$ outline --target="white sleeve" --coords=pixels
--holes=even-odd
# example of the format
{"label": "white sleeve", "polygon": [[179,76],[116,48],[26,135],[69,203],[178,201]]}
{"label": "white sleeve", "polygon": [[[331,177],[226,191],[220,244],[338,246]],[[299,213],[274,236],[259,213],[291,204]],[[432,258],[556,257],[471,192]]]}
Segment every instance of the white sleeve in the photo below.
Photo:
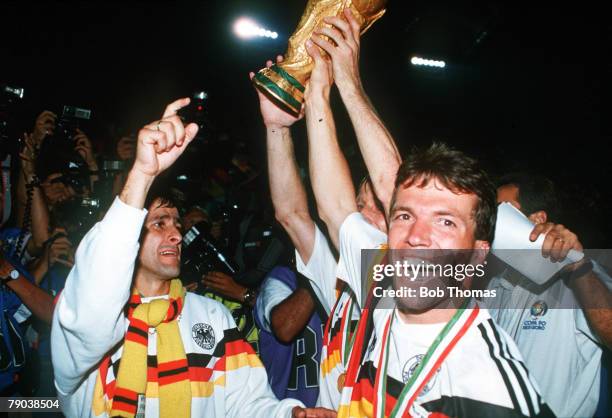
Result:
{"label": "white sleeve", "polygon": [[271,319],[270,315],[273,308],[282,302],[293,293],[290,287],[270,275],[265,281],[257,298],[256,305],[256,314],[263,327],[266,331],[271,333]]}
{"label": "white sleeve", "polygon": [[361,307],[362,301],[361,255],[361,250],[366,249],[380,249],[382,245],[387,244],[387,235],[369,224],[360,213],[356,212],[349,215],[342,224],[339,231],[339,247],[340,255],[337,272],[337,277],[346,282],[354,292],[356,299]]}
{"label": "white sleeve", "polygon": [[123,309],[129,297],[135,262],[138,253],[140,232],[146,215],[146,210],[133,208],[116,198],[103,220],[95,225],[85,236],[77,249],[74,268],[70,272],[58,301],[52,323],[51,340],[52,357],[56,386],[61,392],[67,395],[75,391],[82,380],[110,349],[123,339],[127,324]]}
{"label": "white sleeve", "polygon": [[337,262],[325,236],[315,223],[315,241],[312,253],[307,265],[304,263],[298,251],[296,249],[296,263],[297,271],[309,279],[316,295],[328,314],[329,314],[336,300],[336,278]]}

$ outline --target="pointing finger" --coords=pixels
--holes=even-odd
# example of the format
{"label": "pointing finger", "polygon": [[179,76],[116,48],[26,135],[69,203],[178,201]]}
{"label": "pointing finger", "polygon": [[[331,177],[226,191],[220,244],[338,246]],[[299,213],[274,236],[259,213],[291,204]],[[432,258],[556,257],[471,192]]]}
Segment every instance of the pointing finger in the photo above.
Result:
{"label": "pointing finger", "polygon": [[175,115],[180,109],[186,106],[190,103],[190,98],[186,97],[187,98],[182,98],[175,101],[169,104],[166,108],[163,114],[162,119],[165,118]]}

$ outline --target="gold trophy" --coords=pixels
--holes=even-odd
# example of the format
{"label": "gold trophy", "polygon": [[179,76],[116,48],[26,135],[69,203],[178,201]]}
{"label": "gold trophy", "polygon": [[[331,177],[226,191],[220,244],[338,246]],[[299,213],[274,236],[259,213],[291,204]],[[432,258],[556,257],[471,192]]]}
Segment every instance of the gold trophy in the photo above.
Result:
{"label": "gold trophy", "polygon": [[283,62],[261,70],[253,78],[253,82],[256,87],[282,109],[296,116],[300,113],[304,99],[305,84],[309,79],[314,63],[306,49],[305,43],[312,35],[314,31],[324,24],[323,17],[341,16],[344,9],[349,8],[360,24],[362,34],[377,20],[385,13],[386,0],[309,0],[297,28],[290,38],[287,51]]}

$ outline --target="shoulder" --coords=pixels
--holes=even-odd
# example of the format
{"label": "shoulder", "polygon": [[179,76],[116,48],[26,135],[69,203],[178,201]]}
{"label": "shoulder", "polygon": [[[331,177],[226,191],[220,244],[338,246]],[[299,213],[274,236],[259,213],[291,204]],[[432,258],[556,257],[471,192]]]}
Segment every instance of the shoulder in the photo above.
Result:
{"label": "shoulder", "polygon": [[223,304],[211,298],[203,296],[190,292],[186,292],[184,309],[193,314],[199,316],[220,321],[233,320],[231,313]]}
{"label": "shoulder", "polygon": [[487,375],[487,388],[481,388],[491,403],[505,406],[521,412],[525,416],[536,416],[544,405],[537,386],[529,374],[522,357],[516,345],[512,339],[502,328],[498,326],[485,309],[483,309],[476,322],[466,337],[463,353],[461,357],[462,371],[467,379],[473,379],[472,383],[476,385],[481,380],[483,375]]}
{"label": "shoulder", "polygon": [[340,240],[341,246],[345,240],[346,241],[358,240],[362,247],[363,248],[379,248],[381,244],[386,244],[387,240],[387,235],[370,224],[366,220],[360,212],[354,212],[347,216],[340,227]]}

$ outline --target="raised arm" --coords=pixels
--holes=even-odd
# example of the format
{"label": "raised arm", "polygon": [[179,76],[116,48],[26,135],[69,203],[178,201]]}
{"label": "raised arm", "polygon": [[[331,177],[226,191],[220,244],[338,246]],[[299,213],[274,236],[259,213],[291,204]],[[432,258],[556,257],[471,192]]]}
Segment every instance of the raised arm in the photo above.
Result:
{"label": "raised arm", "polygon": [[19,155],[21,164],[17,187],[17,199],[18,207],[17,216],[19,225],[23,225],[23,219],[25,215],[25,208],[28,198],[28,194],[31,194],[29,219],[31,220],[31,226],[32,238],[28,243],[28,251],[32,254],[38,254],[41,250],[45,241],[49,238],[49,211],[39,183],[36,183],[35,167],[36,165],[36,150],[41,145],[34,142],[34,134],[25,134],[24,139],[25,146]]}
{"label": "raised arm", "polygon": [[305,109],[309,146],[309,165],[312,185],[320,217],[326,223],[331,238],[337,248],[340,227],[348,215],[357,211],[355,192],[347,162],[338,144],[334,120],[329,101],[329,97],[332,80],[332,73],[331,64],[321,56],[319,49],[311,42],[307,40],[307,48],[315,63],[305,94]]}
{"label": "raised arm", "polygon": [[[315,241],[315,225],[309,213],[306,193],[298,171],[290,129],[292,125],[303,116],[295,117],[285,112],[272,103],[265,95],[257,90],[263,122],[266,128],[266,136],[268,167],[270,190],[276,218],[282,225],[287,232],[304,263],[307,263],[312,253]],[[277,62],[282,62],[282,56],[277,56]],[[265,64],[270,67],[273,61],[269,61]],[[251,72],[250,77],[255,75]]]}
{"label": "raised arm", "polygon": [[65,287],[58,302],[53,320],[51,339],[56,386],[64,394],[72,393],[91,369],[99,362],[108,351],[124,337],[126,324],[123,308],[129,297],[133,273],[139,247],[139,238],[146,213],[143,207],[147,193],[155,177],[175,162],[198,132],[195,123],[184,127],[176,114],[177,110],[189,103],[189,99],[181,99],[169,105],[161,120],[146,126],[139,132],[136,159],[120,196],[113,204],[102,221],[95,225],[83,239],[76,253],[75,264],[67,279]]}
{"label": "raised arm", "polygon": [[402,161],[395,142],[393,138],[381,120],[365,92],[360,77],[359,68],[360,28],[358,23],[348,8],[344,10],[344,18],[335,17],[325,18],[326,22],[334,27],[323,27],[317,33],[328,37],[334,41],[335,45],[319,36],[313,36],[312,40],[330,55],[332,64],[334,80],[347,110],[355,131],[359,146],[373,184],[375,194],[382,203],[387,215],[389,207],[397,171]]}

